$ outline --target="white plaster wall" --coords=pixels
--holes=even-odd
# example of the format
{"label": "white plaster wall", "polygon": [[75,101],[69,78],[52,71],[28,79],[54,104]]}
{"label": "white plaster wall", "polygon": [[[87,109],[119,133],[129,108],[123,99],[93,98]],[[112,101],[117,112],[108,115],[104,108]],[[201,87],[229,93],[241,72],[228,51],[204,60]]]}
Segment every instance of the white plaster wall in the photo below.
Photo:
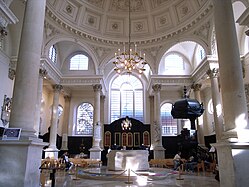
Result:
{"label": "white plaster wall", "polygon": [[182,99],[182,97],[181,92],[177,91],[168,91],[162,90],[160,96],[161,103],[160,101],[160,106],[166,102],[169,102],[173,104],[174,102],[180,99]]}

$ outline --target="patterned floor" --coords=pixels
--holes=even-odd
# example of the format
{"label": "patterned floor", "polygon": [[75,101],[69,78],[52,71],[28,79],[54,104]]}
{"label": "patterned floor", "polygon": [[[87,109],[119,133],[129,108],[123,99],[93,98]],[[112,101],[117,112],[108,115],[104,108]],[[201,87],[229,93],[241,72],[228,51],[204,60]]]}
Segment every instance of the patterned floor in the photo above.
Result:
{"label": "patterned floor", "polygon": [[[193,173],[189,173],[187,172],[179,174],[180,173],[164,168],[150,168],[150,171],[140,172],[130,171],[130,175],[128,171],[116,171],[118,172],[109,171],[104,167],[99,168],[86,168],[88,169],[77,168],[77,172],[73,171],[70,172],[58,171],[55,174],[55,187],[138,187],[142,186],[161,187],[165,186],[174,187],[220,187],[219,182],[214,178],[214,174],[209,172]],[[48,171],[44,173],[45,179],[45,183],[44,187],[48,187],[52,186],[50,178],[50,173]]]}

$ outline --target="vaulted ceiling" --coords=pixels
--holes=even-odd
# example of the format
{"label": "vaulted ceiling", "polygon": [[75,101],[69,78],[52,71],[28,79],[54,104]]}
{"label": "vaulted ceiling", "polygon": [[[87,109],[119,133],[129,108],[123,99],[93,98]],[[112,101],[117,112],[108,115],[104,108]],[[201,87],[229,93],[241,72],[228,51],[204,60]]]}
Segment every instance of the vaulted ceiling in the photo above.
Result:
{"label": "vaulted ceiling", "polygon": [[[48,10],[47,11],[52,18],[58,22],[67,25],[68,29],[72,29],[79,34],[87,35],[97,41],[109,40],[113,43],[126,42],[128,37],[129,27],[128,10],[129,4],[129,0],[65,0],[61,1],[57,0],[48,0],[47,3]],[[143,43],[151,43],[164,40],[182,32],[186,32],[197,23],[200,23],[203,18],[212,8],[210,0],[130,0],[131,14],[131,33],[132,41]]]}

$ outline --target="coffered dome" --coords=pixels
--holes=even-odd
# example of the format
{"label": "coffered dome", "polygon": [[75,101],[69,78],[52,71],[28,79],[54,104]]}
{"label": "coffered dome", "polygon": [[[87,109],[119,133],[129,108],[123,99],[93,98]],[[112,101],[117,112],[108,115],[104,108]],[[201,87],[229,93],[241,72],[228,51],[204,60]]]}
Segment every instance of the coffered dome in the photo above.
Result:
{"label": "coffered dome", "polygon": [[[129,23],[128,14],[129,0],[66,0],[62,1],[54,0],[47,0],[47,14],[54,20],[68,29],[80,35],[90,37],[94,40],[99,41],[106,41],[106,43],[119,44],[127,41],[129,30]],[[211,1],[207,0],[130,0],[131,16],[131,39],[133,42],[144,43],[155,43],[170,38],[174,36],[188,31],[205,17],[209,13],[212,8]]]}

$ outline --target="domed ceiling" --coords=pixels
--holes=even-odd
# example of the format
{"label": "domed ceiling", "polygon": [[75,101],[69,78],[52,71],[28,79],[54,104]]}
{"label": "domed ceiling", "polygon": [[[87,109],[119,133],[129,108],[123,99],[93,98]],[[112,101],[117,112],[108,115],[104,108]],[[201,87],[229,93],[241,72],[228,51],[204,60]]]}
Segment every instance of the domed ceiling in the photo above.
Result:
{"label": "domed ceiling", "polygon": [[[79,35],[92,38],[94,40],[114,44],[119,44],[127,41],[129,30],[129,21],[128,16],[129,0],[47,0],[47,13],[51,18],[64,27]],[[168,39],[169,38],[181,33],[186,32],[193,26],[199,22],[209,13],[212,8],[211,1],[209,0],[130,0],[131,18],[130,24],[131,28],[131,40],[140,43],[151,43]]]}

